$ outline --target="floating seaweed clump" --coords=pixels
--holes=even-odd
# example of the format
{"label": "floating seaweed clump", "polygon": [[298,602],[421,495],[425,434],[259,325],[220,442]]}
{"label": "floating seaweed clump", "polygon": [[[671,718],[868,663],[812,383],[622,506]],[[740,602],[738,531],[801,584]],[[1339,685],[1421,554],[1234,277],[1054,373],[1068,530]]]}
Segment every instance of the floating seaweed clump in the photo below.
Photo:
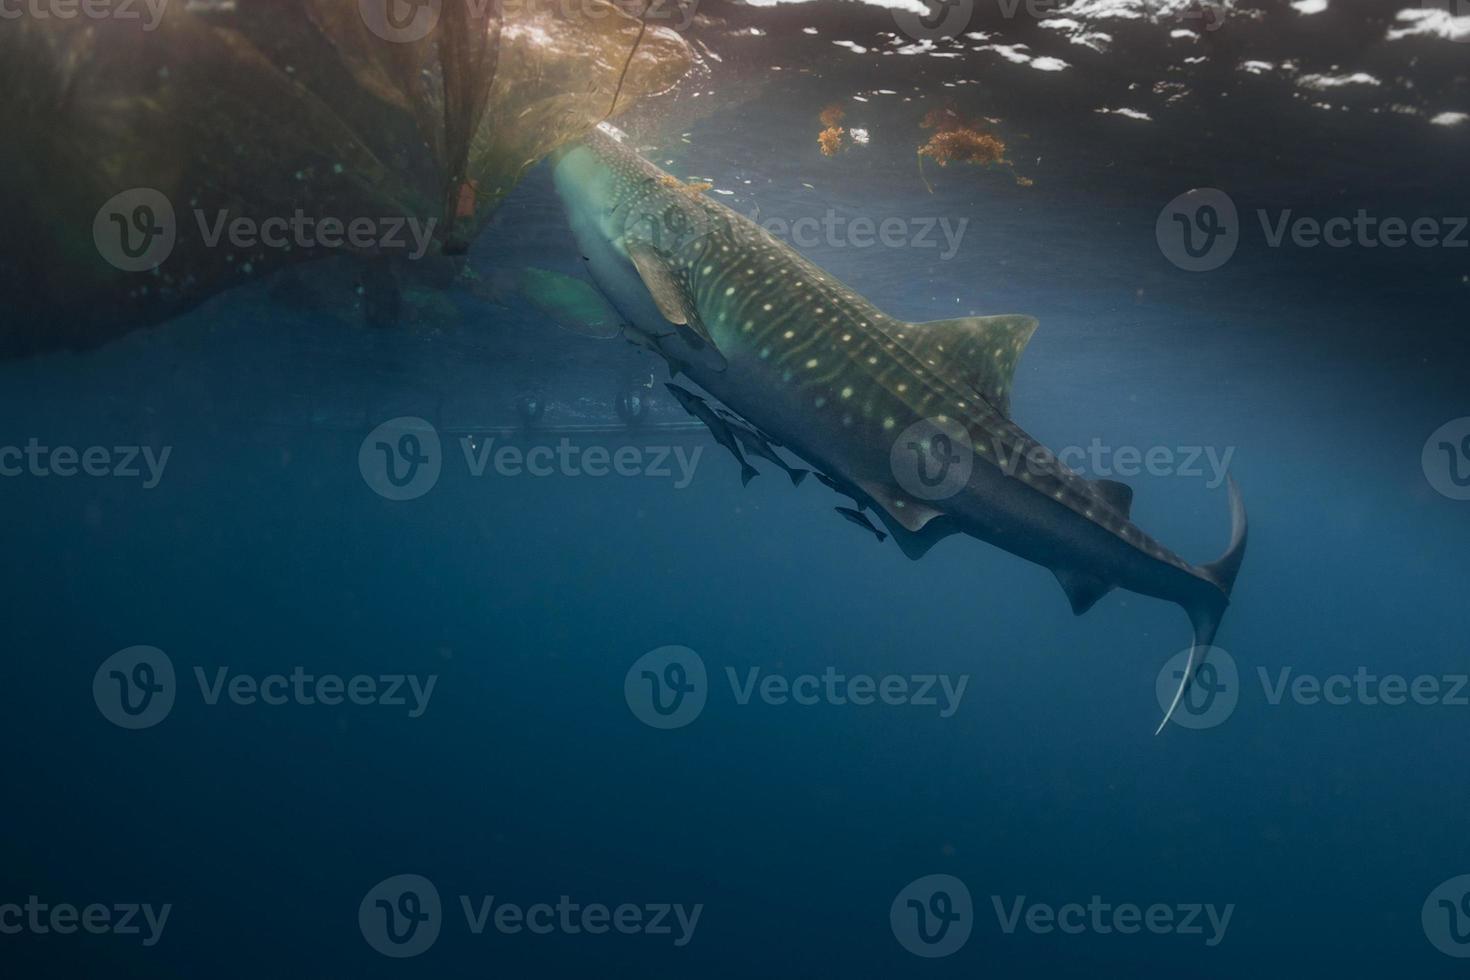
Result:
{"label": "floating seaweed clump", "polygon": [[840,125],[846,115],[841,106],[833,104],[823,109],[818,118],[824,128],[818,135],[817,141],[824,156],[832,156],[844,148],[845,129]]}
{"label": "floating seaweed clump", "polygon": [[994,135],[969,128],[956,128],[935,133],[917,152],[922,156],[929,156],[942,166],[946,166],[951,162],[957,162],[982,164],[1004,163],[1005,143]]}
{"label": "floating seaweed clump", "polygon": [[660,178],[661,184],[671,189],[682,190],[691,195],[696,196],[712,188],[713,183],[702,181],[682,181],[670,175],[665,175]]}
{"label": "floating seaweed clump", "polygon": [[[1012,166],[1005,157],[1006,145],[1001,138],[980,128],[978,123],[967,121],[954,110],[948,107],[931,109],[920,123],[923,128],[937,130],[930,138],[918,147],[920,175],[928,189],[932,190],[923,174],[923,157],[930,157],[943,167],[953,162],[986,165],[997,164]],[[1019,186],[1031,186],[1032,182],[1029,178],[1017,176],[1016,180]]]}

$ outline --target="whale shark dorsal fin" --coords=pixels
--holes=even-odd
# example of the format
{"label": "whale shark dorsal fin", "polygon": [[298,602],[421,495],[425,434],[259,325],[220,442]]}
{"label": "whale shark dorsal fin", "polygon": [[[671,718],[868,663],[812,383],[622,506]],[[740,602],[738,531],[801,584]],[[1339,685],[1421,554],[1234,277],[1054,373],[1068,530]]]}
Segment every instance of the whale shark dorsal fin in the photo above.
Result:
{"label": "whale shark dorsal fin", "polygon": [[1092,481],[1093,488],[1101,498],[1124,518],[1130,517],[1131,505],[1133,498],[1133,491],[1130,486],[1116,481],[1101,479]]}
{"label": "whale shark dorsal fin", "polygon": [[1069,599],[1074,614],[1079,616],[1085,613],[1113,587],[1093,574],[1065,569],[1052,569],[1053,573]]}
{"label": "whale shark dorsal fin", "polygon": [[1039,323],[1035,318],[1023,315],[999,315],[966,317],[909,324],[916,336],[906,338],[910,350],[927,364],[974,388],[1004,416],[1010,417],[1009,399],[1016,364]]}

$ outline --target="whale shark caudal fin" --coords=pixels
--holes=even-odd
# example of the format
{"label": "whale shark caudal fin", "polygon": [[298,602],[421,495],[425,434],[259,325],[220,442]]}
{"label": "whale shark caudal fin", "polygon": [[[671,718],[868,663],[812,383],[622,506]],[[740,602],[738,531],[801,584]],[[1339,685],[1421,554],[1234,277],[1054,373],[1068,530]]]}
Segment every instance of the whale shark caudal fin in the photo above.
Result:
{"label": "whale shark caudal fin", "polygon": [[1187,665],[1179,687],[1154,735],[1159,734],[1169,722],[1205,660],[1208,648],[1212,644],[1224,612],[1229,604],[1230,596],[1244,556],[1248,534],[1248,522],[1240,490],[1234,478],[1230,476],[1228,485],[1232,527],[1231,542],[1224,555],[1216,561],[1199,567],[1199,571],[1206,580],[1216,586],[1218,592],[1212,595],[1208,593],[1196,603],[1185,607],[1194,631],[1194,637]]}
{"label": "whale shark caudal fin", "polygon": [[954,382],[968,386],[980,394],[1005,417],[1010,417],[1009,395],[1013,385],[1014,370],[1021,354],[1039,324],[1035,318],[1022,315],[999,315],[967,317],[907,324],[912,335],[905,337],[904,346],[925,363],[935,365]]}

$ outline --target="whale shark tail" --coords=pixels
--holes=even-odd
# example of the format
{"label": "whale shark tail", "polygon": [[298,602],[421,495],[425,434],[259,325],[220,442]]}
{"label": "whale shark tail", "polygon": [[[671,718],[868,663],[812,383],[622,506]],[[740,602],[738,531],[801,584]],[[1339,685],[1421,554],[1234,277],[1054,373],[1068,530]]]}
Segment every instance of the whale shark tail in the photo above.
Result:
{"label": "whale shark tail", "polygon": [[1228,488],[1232,528],[1230,545],[1220,558],[1197,569],[1202,577],[1215,588],[1202,590],[1200,598],[1184,606],[1193,627],[1194,635],[1187,665],[1176,693],[1155,733],[1159,734],[1169,722],[1205,660],[1230,600],[1230,596],[1243,559],[1248,537],[1248,521],[1240,490],[1234,478],[1229,477]]}

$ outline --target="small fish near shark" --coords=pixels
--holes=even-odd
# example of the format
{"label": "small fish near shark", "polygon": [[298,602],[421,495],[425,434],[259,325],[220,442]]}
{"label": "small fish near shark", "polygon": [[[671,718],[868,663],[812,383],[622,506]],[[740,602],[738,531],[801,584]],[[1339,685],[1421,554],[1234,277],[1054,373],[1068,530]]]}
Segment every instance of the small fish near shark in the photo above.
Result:
{"label": "small fish near shark", "polygon": [[678,385],[666,382],[665,386],[685,410],[707,426],[713,435],[717,443],[731,453],[740,465],[742,485],[747,485],[759,472],[750,464],[743,454],[731,426],[703,399]]}
{"label": "small fish near shark", "polygon": [[866,530],[875,535],[879,543],[886,542],[888,535],[877,529],[862,511],[851,508],[839,506],[835,508],[836,512],[850,522]]}
{"label": "small fish near shark", "polygon": [[[624,319],[627,338],[661,355],[678,371],[745,421],[744,427],[806,462],[822,483],[853,499],[856,508],[838,508],[844,518],[881,534],[861,512],[870,509],[908,558],[919,559],[940,540],[959,533],[987,542],[1052,571],[1079,616],[1115,587],[1180,605],[1194,630],[1188,664],[1158,731],[1168,723],[1204,662],[1229,602],[1247,543],[1247,519],[1239,488],[1229,480],[1231,542],[1221,558],[1198,567],[1183,560],[1131,522],[1132,490],[1122,484],[1087,479],[1072,471],[1011,420],[1010,396],[1015,366],[1038,322],[1022,315],[964,317],[919,323],[892,317],[743,216],[662,171],[625,144],[614,128],[604,123],[592,134],[553,153],[553,179],[591,277]],[[676,385],[669,389],[740,462],[743,482],[755,475],[732,428],[704,399]]]}
{"label": "small fish near shark", "polygon": [[767,460],[786,472],[793,486],[800,486],[811,471],[790,465],[777,453],[769,441],[759,433],[739,422],[729,421],[730,427],[740,445],[748,455]]}

